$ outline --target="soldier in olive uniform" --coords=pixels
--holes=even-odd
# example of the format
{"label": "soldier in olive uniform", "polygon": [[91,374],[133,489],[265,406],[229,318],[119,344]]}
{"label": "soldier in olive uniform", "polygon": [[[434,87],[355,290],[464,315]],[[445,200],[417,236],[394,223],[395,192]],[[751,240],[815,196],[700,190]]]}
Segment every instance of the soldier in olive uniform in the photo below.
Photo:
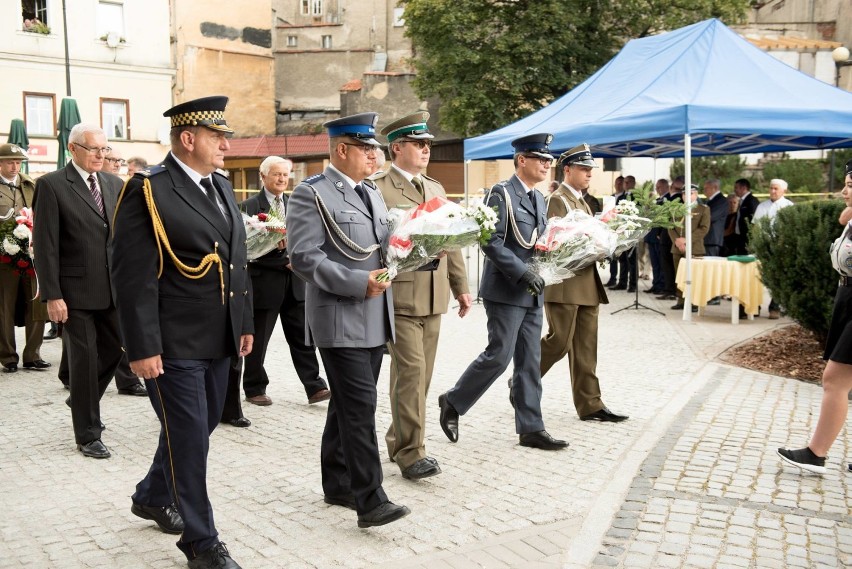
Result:
{"label": "soldier in olive uniform", "polygon": [[[440,331],[441,315],[447,312],[450,290],[459,303],[459,316],[464,317],[471,305],[466,272],[461,251],[454,251],[416,271],[399,274],[393,281],[396,340],[389,345],[392,362],[389,394],[391,406],[392,422],[385,437],[391,459],[397,463],[405,479],[420,479],[439,474],[441,470],[436,460],[425,454],[425,404],[432,375]],[[371,178],[380,191],[388,208],[411,208],[436,197],[446,197],[444,189],[438,181],[423,174],[429,162],[432,136],[427,129],[428,112],[417,112],[394,122],[383,129],[381,133],[387,137],[392,166]]]}
{"label": "soldier in olive uniform", "polygon": [[[597,263],[578,271],[575,276],[546,288],[544,295],[548,332],[541,342],[541,376],[545,375],[556,362],[568,354],[574,406],[581,420],[596,420],[606,422],[618,422],[629,418],[610,411],[602,402],[599,381],[596,375],[599,305],[609,301],[597,270]],[[570,210],[578,210],[592,214],[582,194],[589,186],[593,168],[597,167],[587,144],[582,144],[563,153],[558,162],[564,173],[564,181],[548,199],[547,217],[565,216]]]}
{"label": "soldier in olive uniform", "polygon": [[[25,345],[22,355],[24,369],[45,370],[52,365],[41,359],[40,352],[44,331],[44,323],[48,318],[46,306],[40,301],[32,302],[38,289],[32,265],[22,268],[0,262],[0,361],[4,372],[12,373],[18,370],[18,356],[15,339],[15,325],[25,325]],[[23,207],[32,207],[35,185],[32,179],[21,172],[21,164],[29,158],[23,149],[13,144],[5,144],[0,147],[0,218],[11,214],[13,221]],[[20,314],[23,306],[23,319],[15,317]],[[0,249],[0,255],[6,255],[4,251]]]}

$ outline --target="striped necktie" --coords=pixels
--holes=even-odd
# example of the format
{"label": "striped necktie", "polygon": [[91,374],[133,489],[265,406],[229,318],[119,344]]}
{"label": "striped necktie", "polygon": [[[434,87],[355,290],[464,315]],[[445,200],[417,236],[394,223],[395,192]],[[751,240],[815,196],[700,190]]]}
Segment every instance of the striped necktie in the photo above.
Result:
{"label": "striped necktie", "polygon": [[89,189],[92,196],[96,204],[102,217],[105,214],[102,196],[100,191],[98,188],[94,174],[90,174],[87,180],[89,183]]}

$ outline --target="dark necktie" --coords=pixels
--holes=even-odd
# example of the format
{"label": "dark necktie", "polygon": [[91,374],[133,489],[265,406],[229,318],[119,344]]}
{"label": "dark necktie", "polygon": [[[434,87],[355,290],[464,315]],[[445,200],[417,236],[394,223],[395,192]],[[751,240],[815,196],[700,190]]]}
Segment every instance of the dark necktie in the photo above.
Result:
{"label": "dark necktie", "polygon": [[201,178],[200,183],[204,188],[207,195],[217,212],[219,212],[226,221],[230,228],[231,224],[230,217],[224,212],[220,208],[216,198],[217,190],[216,186],[211,181],[209,178]]}
{"label": "dark necktie", "polygon": [[421,197],[425,197],[424,190],[422,182],[419,178],[420,177],[413,177],[412,179],[412,183],[419,193],[420,193]]}
{"label": "dark necktie", "polygon": [[528,192],[528,196],[532,204],[534,214],[537,216],[536,198],[535,194],[535,190],[531,190]]}
{"label": "dark necktie", "polygon": [[365,188],[361,184],[357,184],[354,189],[360,198],[371,215],[372,215],[372,210],[369,197]]}
{"label": "dark necktie", "polygon": [[97,186],[94,174],[90,174],[90,175],[87,179],[89,183],[89,189],[92,196],[102,216],[104,215],[104,207],[102,198],[101,193]]}

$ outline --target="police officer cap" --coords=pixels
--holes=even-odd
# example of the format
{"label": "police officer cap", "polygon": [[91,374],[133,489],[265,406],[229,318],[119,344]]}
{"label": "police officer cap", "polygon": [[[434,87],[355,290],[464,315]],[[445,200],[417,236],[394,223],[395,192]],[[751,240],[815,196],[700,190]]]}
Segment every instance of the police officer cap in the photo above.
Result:
{"label": "police officer cap", "polygon": [[21,160],[28,160],[28,156],[24,149],[14,144],[4,144],[0,146],[0,160],[6,159]]}
{"label": "police officer cap", "polygon": [[382,146],[375,138],[375,128],[378,118],[378,114],[374,112],[366,112],[337,119],[324,123],[323,127],[327,129],[329,138],[340,137],[350,137],[366,144],[377,146]]}
{"label": "police officer cap", "polygon": [[162,116],[170,118],[172,128],[184,126],[204,126],[213,130],[231,135],[235,132],[228,127],[223,114],[228,101],[228,97],[222,96],[210,96],[183,102],[164,112]]}
{"label": "police officer cap", "polygon": [[563,165],[577,165],[586,166],[594,168],[598,167],[593,158],[588,144],[584,143],[568,150],[560,155],[559,163]]}
{"label": "police officer cap", "polygon": [[428,130],[427,122],[430,116],[429,112],[423,111],[419,111],[398,120],[386,126],[381,130],[381,134],[387,137],[389,143],[402,139],[420,140],[421,139],[433,139],[434,137]]}
{"label": "police officer cap", "polygon": [[550,152],[549,145],[553,139],[553,135],[549,133],[538,133],[514,139],[511,143],[516,154],[526,154],[553,160],[554,156]]}
{"label": "police officer cap", "polygon": [[[846,163],[845,168],[845,174],[848,176],[852,175],[852,160],[851,160]],[[0,157],[2,157],[2,153],[0,153]]]}

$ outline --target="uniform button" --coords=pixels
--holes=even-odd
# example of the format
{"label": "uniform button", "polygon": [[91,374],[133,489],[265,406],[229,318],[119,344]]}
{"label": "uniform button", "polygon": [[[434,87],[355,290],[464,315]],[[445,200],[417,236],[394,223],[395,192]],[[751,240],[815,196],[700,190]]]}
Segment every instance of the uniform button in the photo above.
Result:
{"label": "uniform button", "polygon": [[243,266],[244,270],[247,269],[247,264]]}
{"label": "uniform button", "polygon": [[103,226],[104,228],[108,228],[108,226],[105,222]]}
{"label": "uniform button", "polygon": [[234,265],[232,264],[230,264],[230,269],[232,270],[234,269]]}
{"label": "uniform button", "polygon": [[243,294],[245,297],[247,295],[247,291],[244,291]]}
{"label": "uniform button", "polygon": [[230,297],[233,297],[234,295],[233,291],[232,291],[229,293]]}

